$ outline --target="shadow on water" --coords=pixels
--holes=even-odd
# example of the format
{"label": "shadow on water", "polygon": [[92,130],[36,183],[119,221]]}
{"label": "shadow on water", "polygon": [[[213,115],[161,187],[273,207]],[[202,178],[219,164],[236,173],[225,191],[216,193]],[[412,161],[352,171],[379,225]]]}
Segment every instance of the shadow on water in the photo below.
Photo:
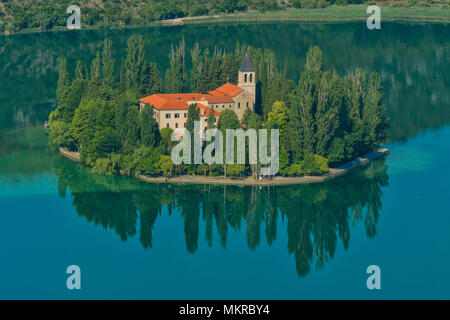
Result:
{"label": "shadow on water", "polygon": [[53,163],[53,169],[58,179],[58,191],[63,198],[70,191],[76,212],[89,222],[114,231],[124,242],[138,234],[142,247],[151,250],[154,238],[153,233],[156,220],[167,210],[169,215],[180,214],[184,221],[184,230],[186,250],[193,255],[198,250],[201,219],[205,226],[205,240],[210,247],[213,243],[213,227],[217,230],[221,246],[225,248],[230,229],[246,232],[247,247],[254,250],[265,240],[269,246],[275,242],[277,235],[277,224],[281,223],[287,227],[288,250],[295,258],[297,272],[300,277],[306,276],[314,265],[318,269],[322,268],[328,260],[333,258],[340,238],[346,250],[350,243],[351,224],[363,224],[367,237],[372,238],[376,235],[376,227],[381,206],[382,188],[388,186],[387,166],[384,159],[374,161],[366,167],[357,169],[348,176],[327,183],[296,186],[266,187],[213,186],[193,185],[149,184],[125,177],[92,175],[87,168],[56,156]]}

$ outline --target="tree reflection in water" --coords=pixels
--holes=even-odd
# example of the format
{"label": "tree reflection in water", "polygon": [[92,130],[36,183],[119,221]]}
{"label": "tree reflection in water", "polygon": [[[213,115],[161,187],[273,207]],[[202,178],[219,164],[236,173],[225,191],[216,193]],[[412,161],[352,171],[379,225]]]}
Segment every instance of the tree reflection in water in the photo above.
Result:
{"label": "tree reflection in water", "polygon": [[381,207],[382,188],[388,185],[387,166],[384,159],[378,160],[345,176],[323,184],[299,185],[271,187],[260,187],[154,184],[145,183],[126,177],[92,175],[87,168],[56,156],[53,169],[58,177],[58,187],[60,196],[64,197],[68,189],[73,197],[73,205],[79,215],[85,217],[88,222],[114,230],[124,242],[136,234],[138,218],[140,227],[139,233],[140,241],[144,248],[152,248],[153,230],[157,218],[166,206],[170,215],[175,212],[179,212],[184,221],[184,229],[186,248],[189,253],[195,253],[198,248],[200,219],[204,220],[206,241],[211,247],[214,224],[220,238],[221,245],[225,248],[227,241],[228,229],[240,230],[246,227],[247,245],[252,250],[260,246],[262,225],[268,245],[272,245],[276,239],[277,227],[280,218],[287,222],[288,247],[289,253],[294,255],[298,276],[303,277],[309,273],[313,264],[318,269],[322,268],[328,259],[333,258],[339,237],[347,250],[350,240],[350,224],[363,223],[367,237],[372,238],[376,235],[376,227]]}

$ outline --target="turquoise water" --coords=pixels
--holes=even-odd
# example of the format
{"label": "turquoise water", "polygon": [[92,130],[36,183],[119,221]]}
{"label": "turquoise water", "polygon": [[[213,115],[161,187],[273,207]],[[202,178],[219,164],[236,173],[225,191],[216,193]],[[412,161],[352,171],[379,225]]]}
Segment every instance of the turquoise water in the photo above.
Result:
{"label": "turquoise water", "polygon": [[[0,108],[2,112],[0,135],[0,215],[2,230],[0,234],[0,298],[78,299],[83,298],[217,299],[222,298],[301,299],[448,298],[450,258],[450,217],[448,207],[450,170],[447,165],[450,154],[450,27],[445,25],[384,24],[381,32],[370,33],[363,23],[325,24],[262,24],[191,26],[180,28],[160,28],[19,35],[0,39]],[[106,35],[123,44],[132,32],[143,33],[155,49],[165,40],[169,42],[148,55],[163,64],[171,41],[177,41],[184,35],[188,44],[198,40],[205,46],[212,46],[212,36],[216,35],[219,46],[233,46],[237,42],[272,48],[289,66],[289,76],[295,79],[304,61],[304,53],[309,45],[318,44],[324,49],[327,63],[343,73],[359,66],[380,71],[385,86],[386,101],[392,121],[389,156],[328,183],[296,186],[264,187],[154,185],[128,178],[92,175],[87,168],[62,158],[48,150],[46,133],[41,125],[54,106],[57,59],[67,54],[73,60],[90,58]],[[72,292],[66,288],[66,267],[73,264],[79,265],[82,273],[82,290]],[[381,290],[367,290],[365,269],[373,263],[381,267]]]}

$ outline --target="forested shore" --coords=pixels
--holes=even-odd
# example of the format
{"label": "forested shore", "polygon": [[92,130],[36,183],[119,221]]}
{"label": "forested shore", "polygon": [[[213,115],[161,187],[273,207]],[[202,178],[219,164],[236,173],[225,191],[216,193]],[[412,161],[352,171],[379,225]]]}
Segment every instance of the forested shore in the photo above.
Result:
{"label": "forested shore", "polygon": [[[153,109],[151,105],[139,111],[138,98],[155,93],[181,93],[187,90],[188,84],[192,91],[204,93],[226,82],[237,83],[239,63],[247,51],[255,67],[257,88],[255,112],[248,110],[240,122],[233,110],[224,110],[220,114],[217,126],[220,131],[245,127],[257,129],[280,129],[280,153],[279,174],[294,176],[324,174],[330,166],[334,167],[372,151],[386,141],[389,121],[385,114],[380,76],[375,72],[369,73],[360,69],[342,77],[331,70],[323,70],[324,57],[319,47],[311,47],[306,54],[306,63],[298,84],[286,78],[285,71],[272,51],[239,45],[231,53],[217,48],[212,52],[197,45],[186,51],[184,41],[174,46],[169,54],[170,66],[162,78],[155,63],[145,59],[145,44],[142,36],[131,36],[119,71],[114,70],[115,61],[111,57],[112,40],[105,38],[103,48],[96,55],[89,67],[79,61],[74,71],[69,72],[65,58],[60,61],[57,91],[57,108],[49,115],[50,141],[52,146],[80,152],[82,162],[93,167],[93,173],[108,174],[147,175],[151,176],[181,174],[204,174],[205,168],[210,176],[238,176],[253,175],[260,166],[248,165],[248,158],[245,165],[185,164],[174,166],[170,156],[172,148],[176,142],[171,141],[172,128],[159,128],[153,116]],[[199,119],[199,113],[194,104],[188,109],[186,128],[192,132],[195,121]],[[192,70],[186,70],[186,61],[189,57],[192,61]],[[208,128],[214,127],[214,121],[208,120]]]}
{"label": "forested shore", "polygon": [[373,4],[383,5],[383,18],[391,20],[422,20],[449,21],[450,2],[446,1],[418,0],[388,1],[345,0],[292,0],[288,1],[266,0],[162,0],[148,1],[144,0],[122,1],[56,0],[30,0],[26,1],[8,0],[1,0],[0,5],[0,32],[5,34],[30,31],[40,31],[66,29],[66,21],[69,16],[66,11],[69,6],[74,4],[79,6],[81,10],[81,28],[118,28],[156,25],[160,25],[165,21],[173,19],[186,18],[206,17],[203,22],[218,16],[221,21],[251,20],[258,19],[264,20],[269,17],[273,20],[305,20],[314,21],[359,20],[367,17],[366,11],[366,5]]}

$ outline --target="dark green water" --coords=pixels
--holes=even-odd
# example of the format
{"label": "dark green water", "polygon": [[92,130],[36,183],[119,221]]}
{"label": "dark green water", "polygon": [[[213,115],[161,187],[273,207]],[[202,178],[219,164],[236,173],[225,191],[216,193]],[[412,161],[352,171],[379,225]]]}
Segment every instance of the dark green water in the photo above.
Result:
{"label": "dark green water", "polygon": [[[187,26],[182,28],[156,28],[28,34],[0,38],[0,218],[2,229],[0,233],[0,298],[254,298],[282,299],[319,298],[448,298],[450,258],[450,217],[448,207],[450,171],[447,164],[450,152],[450,25],[384,23],[381,31],[368,31],[363,23],[330,24],[268,23],[259,24]],[[273,49],[282,63],[286,63],[289,77],[297,81],[308,46],[319,45],[325,53],[326,64],[342,74],[359,67],[380,72],[383,79],[389,115],[392,119],[390,155],[350,174],[325,184],[261,188],[257,187],[157,185],[144,183],[130,178],[92,175],[87,168],[62,158],[47,149],[47,137],[42,125],[55,104],[56,68],[60,58],[67,57],[72,67],[78,59],[90,61],[106,36],[113,38],[116,58],[123,55],[127,37],[133,33],[141,33],[147,40],[147,55],[165,69],[171,43],[185,38],[188,49],[196,40],[203,46],[232,49],[238,43]],[[80,265],[82,272],[82,290],[67,291],[65,268],[72,264]],[[381,290],[371,291],[366,288],[366,268],[373,263],[381,267]]]}

